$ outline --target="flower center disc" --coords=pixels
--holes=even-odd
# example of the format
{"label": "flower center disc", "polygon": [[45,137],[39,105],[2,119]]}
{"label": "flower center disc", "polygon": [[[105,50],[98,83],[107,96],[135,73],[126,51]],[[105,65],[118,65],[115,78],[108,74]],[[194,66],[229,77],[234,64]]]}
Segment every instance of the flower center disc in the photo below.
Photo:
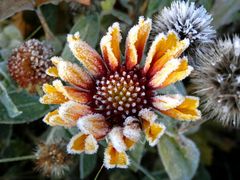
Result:
{"label": "flower center disc", "polygon": [[142,76],[140,70],[136,69],[129,71],[122,69],[120,70],[101,78],[96,81],[96,92],[93,97],[95,106],[95,110],[104,115],[108,120],[111,124],[115,124],[122,125],[126,117],[131,116],[137,116],[137,113],[143,108],[147,106],[149,97],[150,91],[146,89],[146,78]]}

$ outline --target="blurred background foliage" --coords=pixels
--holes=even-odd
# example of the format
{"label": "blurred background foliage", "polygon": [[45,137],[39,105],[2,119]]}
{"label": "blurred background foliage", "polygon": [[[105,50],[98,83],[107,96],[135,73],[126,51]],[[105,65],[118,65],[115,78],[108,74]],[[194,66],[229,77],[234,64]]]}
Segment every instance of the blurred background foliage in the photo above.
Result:
{"label": "blurred background foliage", "polygon": [[[140,15],[151,17],[162,8],[171,4],[171,0],[61,0],[0,0],[0,138],[0,179],[46,179],[40,173],[34,170],[34,153],[38,143],[52,137],[62,137],[67,140],[75,133],[77,129],[50,128],[41,121],[41,117],[55,107],[39,104],[40,91],[36,94],[31,94],[17,86],[10,78],[6,67],[6,63],[13,49],[26,40],[34,38],[50,43],[54,47],[55,55],[60,55],[71,61],[76,61],[65,44],[66,33],[80,31],[81,37],[93,47],[99,50],[99,42],[100,38],[111,24],[116,21],[120,22],[123,37],[125,37],[130,27],[135,24]],[[226,179],[232,180],[240,178],[239,167],[240,134],[238,130],[228,129],[217,124],[213,121],[209,121],[200,126],[195,126],[185,133],[188,138],[182,135],[175,136],[165,135],[160,141],[157,148],[151,148],[143,141],[137,145],[136,149],[130,153],[132,164],[130,168],[125,170],[117,169],[110,170],[102,169],[98,177],[100,179],[120,180],[129,179],[156,179],[163,180],[171,178],[185,180],[193,178],[195,180]],[[213,24],[217,31],[219,36],[240,32],[240,0],[196,0],[196,4],[203,5],[213,16]],[[97,155],[84,155],[76,156],[70,171],[63,179],[94,179],[101,167],[104,142]],[[163,90],[166,91],[186,93],[183,84],[179,83]],[[159,117],[167,123],[173,134],[177,124],[170,124],[166,117]],[[197,164],[200,157],[200,165]]]}

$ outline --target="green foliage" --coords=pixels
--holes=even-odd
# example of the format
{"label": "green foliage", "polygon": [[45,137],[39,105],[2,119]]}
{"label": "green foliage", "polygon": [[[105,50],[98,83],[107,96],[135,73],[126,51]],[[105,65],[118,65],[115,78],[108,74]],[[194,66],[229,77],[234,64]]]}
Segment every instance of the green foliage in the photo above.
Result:
{"label": "green foliage", "polygon": [[194,175],[197,169],[199,161],[199,157],[200,155],[198,150],[195,144],[189,139],[188,139],[182,135],[174,137],[172,137],[167,135],[163,135],[158,145],[158,150],[164,166],[171,180],[191,180]]}

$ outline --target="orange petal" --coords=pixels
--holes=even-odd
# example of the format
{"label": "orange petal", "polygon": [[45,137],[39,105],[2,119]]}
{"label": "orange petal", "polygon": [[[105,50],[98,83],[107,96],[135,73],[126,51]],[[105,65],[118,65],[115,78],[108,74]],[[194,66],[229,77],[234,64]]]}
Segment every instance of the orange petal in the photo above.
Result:
{"label": "orange petal", "polygon": [[158,96],[153,98],[153,106],[155,107],[161,112],[173,118],[180,120],[196,120],[201,118],[201,113],[197,108],[199,104],[199,98],[191,96],[188,96],[184,97],[180,95],[172,95],[172,96],[168,98],[166,94],[165,97]]}
{"label": "orange petal", "polygon": [[141,133],[140,122],[137,118],[133,117],[129,116],[131,117],[127,117],[124,122],[123,133],[124,137],[126,137],[131,140],[135,142],[139,141],[139,140],[141,137]]}
{"label": "orange petal", "polygon": [[178,68],[169,75],[165,80],[158,88],[163,88],[178,81],[180,81],[184,79],[188,76],[189,76],[193,69],[193,67],[192,66],[188,66],[188,60],[186,58],[182,58],[184,59],[181,59],[181,63]]}
{"label": "orange petal", "polygon": [[71,84],[85,89],[89,89],[92,87],[93,83],[93,82],[91,78],[82,68],[77,65],[67,61],[65,61],[60,57],[54,57],[50,59],[57,68],[58,74],[61,79]]}
{"label": "orange petal", "polygon": [[148,141],[150,146],[153,146],[157,144],[159,139],[160,139],[160,137],[164,134],[166,127],[162,124],[158,123],[154,123],[146,129],[144,131],[146,136],[146,140]]}
{"label": "orange petal", "polygon": [[59,77],[57,68],[54,66],[52,67],[51,67],[46,70],[46,74],[53,77]]}
{"label": "orange petal", "polygon": [[127,168],[129,164],[129,159],[126,153],[127,152],[119,152],[112,146],[113,145],[109,143],[108,146],[105,151],[104,156],[104,166],[109,169],[110,168],[116,168],[114,167],[123,168]]}
{"label": "orange petal", "polygon": [[144,129],[146,129],[152,124],[156,121],[157,117],[156,113],[150,110],[151,109],[144,108],[146,109],[142,109],[139,113],[138,115],[139,117],[142,121],[143,130]]}
{"label": "orange petal", "polygon": [[73,126],[75,126],[79,118],[92,113],[91,108],[89,106],[77,103],[73,101],[69,101],[63,104],[59,107],[59,115],[64,121]]}
{"label": "orange petal", "polygon": [[166,95],[156,96],[152,98],[152,103],[154,107],[161,111],[161,110],[165,111],[170,109],[174,109],[175,108],[184,102],[185,98],[185,97],[179,94],[169,94],[171,95]]}
{"label": "orange petal", "polygon": [[64,121],[63,120],[59,115],[59,114],[58,110],[53,110],[55,111],[50,112],[46,115],[45,116],[43,119],[43,123],[44,122],[49,125],[52,126],[67,126],[68,128],[68,124],[64,123],[66,122]]}
{"label": "orange petal", "polygon": [[120,63],[120,58],[121,54],[120,49],[120,45],[121,37],[119,23],[114,23],[110,28],[109,26],[108,33],[101,39],[101,43],[100,44],[103,57],[110,70],[114,71],[119,67]]}
{"label": "orange petal", "polygon": [[149,85],[150,87],[155,89],[160,88],[162,88],[175,82],[183,79],[190,74],[193,69],[191,66],[188,66],[188,61],[185,57],[181,59],[172,59],[167,62],[164,65],[160,70],[161,71],[156,72],[151,79],[150,78]]}
{"label": "orange petal", "polygon": [[155,39],[152,44],[148,53],[143,71],[146,74],[153,63],[154,63],[159,59],[169,50],[176,46],[176,45],[179,40],[178,36],[177,35],[174,31],[169,31],[167,35],[167,36],[162,33],[155,37]]}
{"label": "orange petal", "polygon": [[67,40],[70,48],[75,57],[84,65],[93,76],[98,77],[104,74],[106,70],[103,63],[101,56],[92,48],[85,42],[80,39],[80,35],[79,32],[77,32],[73,35],[69,34],[67,37]]}
{"label": "orange petal", "polygon": [[78,128],[84,133],[88,134],[92,134],[97,140],[104,138],[109,131],[109,126],[105,118],[105,117],[100,114],[90,114],[92,115],[87,115],[80,118],[79,119],[77,123]]}
{"label": "orange petal", "polygon": [[151,26],[152,24],[151,19],[144,20],[144,17],[140,17],[139,20],[138,24],[131,28],[128,34],[126,41],[126,50],[125,54],[126,60],[126,66],[128,70],[132,69],[135,66],[140,63],[144,50],[146,42],[148,38],[149,34],[151,30]]}
{"label": "orange petal", "polygon": [[45,83],[44,85],[43,83],[43,90],[46,94],[40,98],[40,102],[43,104],[61,104],[69,100],[60,92],[53,86],[49,84]]}
{"label": "orange petal", "polygon": [[56,89],[60,92],[67,98],[70,100],[80,103],[86,103],[91,102],[92,98],[91,94],[86,92],[83,92],[73,87],[65,86],[63,86],[62,82],[60,80],[56,80],[52,82],[54,83],[53,84]]}
{"label": "orange petal", "polygon": [[156,72],[160,71],[163,66],[170,60],[176,58],[178,58],[182,53],[189,45],[189,39],[185,39],[180,41],[179,40],[175,33],[171,31],[166,38],[163,34],[159,34],[156,38],[151,47],[148,54],[143,72],[146,74],[147,72],[150,77],[154,75],[155,75]]}
{"label": "orange petal", "polygon": [[123,128],[119,127],[114,127],[110,132],[108,135],[109,138],[114,148],[115,149],[119,152],[123,152],[127,150],[127,149],[124,139],[123,132]]}
{"label": "orange petal", "polygon": [[69,143],[67,147],[67,149],[68,153],[73,154],[78,154],[84,152],[87,154],[92,154],[96,153],[97,149],[98,149],[98,145],[96,140],[92,135],[84,134],[80,132],[81,133],[79,133],[73,137],[72,138]]}

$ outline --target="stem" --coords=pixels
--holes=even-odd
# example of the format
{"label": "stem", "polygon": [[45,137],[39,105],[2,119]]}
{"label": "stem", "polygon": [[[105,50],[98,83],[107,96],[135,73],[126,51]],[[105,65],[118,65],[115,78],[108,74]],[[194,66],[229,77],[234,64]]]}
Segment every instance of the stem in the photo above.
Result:
{"label": "stem", "polygon": [[104,166],[103,163],[96,175],[94,179],[94,180],[98,180],[97,179],[102,170]]}
{"label": "stem", "polygon": [[42,13],[41,9],[40,8],[39,6],[35,11],[39,19],[45,33],[45,36],[47,40],[51,40],[54,39],[54,36],[48,25],[44,16]]}
{"label": "stem", "polygon": [[134,166],[139,170],[146,176],[151,180],[155,180],[155,179],[147,170],[142,167],[143,166],[137,165],[139,164],[132,160],[134,159],[131,159],[131,161],[131,162],[133,166]]}
{"label": "stem", "polygon": [[29,155],[25,156],[17,157],[10,158],[6,158],[0,159],[0,163],[5,163],[19,161],[27,160],[36,159],[36,156],[34,155]]}

